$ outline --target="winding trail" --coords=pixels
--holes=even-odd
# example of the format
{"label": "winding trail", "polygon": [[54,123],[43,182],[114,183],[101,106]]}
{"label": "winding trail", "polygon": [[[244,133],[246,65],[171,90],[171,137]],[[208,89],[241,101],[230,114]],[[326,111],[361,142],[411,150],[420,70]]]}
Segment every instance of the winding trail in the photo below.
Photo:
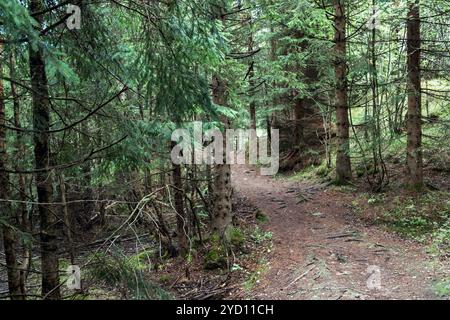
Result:
{"label": "winding trail", "polygon": [[315,186],[308,182],[291,182],[258,175],[256,171],[243,166],[234,166],[233,171],[233,181],[235,189],[239,196],[246,199],[265,213],[270,218],[263,228],[273,233],[273,248],[270,254],[267,271],[263,272],[257,286],[252,290],[251,297],[257,299],[428,299],[436,299],[432,286],[433,280],[443,274],[434,268],[424,246],[402,239],[375,226],[365,225],[352,214],[350,205],[355,195],[340,192],[325,185]]}

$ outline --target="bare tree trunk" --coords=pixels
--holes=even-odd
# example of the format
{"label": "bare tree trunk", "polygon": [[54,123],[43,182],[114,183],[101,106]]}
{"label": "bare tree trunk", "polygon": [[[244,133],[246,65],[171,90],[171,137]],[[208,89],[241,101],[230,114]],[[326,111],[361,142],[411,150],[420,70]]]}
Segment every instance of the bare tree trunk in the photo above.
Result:
{"label": "bare tree trunk", "polygon": [[66,201],[66,192],[65,179],[63,174],[60,174],[59,178],[60,180],[61,203],[62,205],[64,221],[66,233],[67,241],[67,247],[69,254],[71,265],[75,265],[75,256],[73,243],[72,230],[71,221]]}
{"label": "bare tree trunk", "polygon": [[[249,92],[250,98],[252,98],[254,94],[255,86],[255,78],[254,61],[253,58],[250,62],[248,73],[249,85]],[[250,120],[251,124],[251,129],[256,129],[257,125],[256,114],[256,105],[255,101],[251,100],[249,107]],[[254,49],[253,30],[250,30],[250,33],[248,47],[248,51],[249,53],[253,52]],[[252,23],[250,23],[250,27],[252,28]],[[249,19],[252,19],[250,14]]]}
{"label": "bare tree trunk", "polygon": [[[182,178],[181,166],[176,164],[172,164],[173,168],[173,183],[175,187],[174,194],[175,209],[177,216],[177,225],[178,247],[180,256],[185,256],[188,252],[188,234],[189,224],[187,220],[187,216],[184,209],[184,200]],[[177,144],[172,141],[172,148]]]}
{"label": "bare tree trunk", "polygon": [[[31,236],[32,230],[31,220],[29,216],[26,203],[27,201],[25,183],[25,175],[18,173],[18,191],[20,200],[18,217],[20,221],[22,231]],[[28,243],[23,243],[22,262],[20,266],[20,284],[22,292],[25,296],[26,292],[25,286],[31,261],[31,255],[32,245]],[[10,84],[13,102],[14,124],[16,128],[21,128],[20,114],[19,101],[16,90],[16,84],[12,81]],[[25,146],[23,140],[23,133],[17,130],[16,135],[16,151],[14,156],[18,159],[22,159],[25,155]],[[9,57],[10,67],[10,78],[15,80],[15,61],[13,52],[11,52]],[[17,161],[15,168],[18,172],[21,168]]]}
{"label": "bare tree trunk", "polygon": [[304,131],[303,120],[302,122],[304,115],[304,103],[303,105],[304,99],[302,98],[296,98],[294,102],[293,114],[294,116],[294,123],[293,136],[294,134],[293,141],[293,146],[295,150],[300,151],[303,143],[304,141]]}
{"label": "bare tree trunk", "polygon": [[338,145],[336,167],[337,177],[336,179],[338,183],[346,183],[352,179],[351,164],[349,152],[350,152],[349,133],[348,104],[347,66],[346,57],[346,21],[344,1],[340,0],[334,0],[335,16],[334,20],[335,26],[335,48],[336,60],[335,65],[336,87],[336,95],[335,100],[337,129]]}
{"label": "bare tree trunk", "polygon": [[[211,223],[213,232],[217,232],[222,237],[226,237],[226,232],[232,221],[232,207],[231,203],[232,199],[231,172],[231,165],[226,163],[226,142],[225,142],[223,158],[223,164],[216,164],[214,173],[213,190],[213,206],[212,219]],[[226,105],[226,82],[222,80],[216,74],[213,78],[212,89],[213,87],[213,97],[214,103],[224,106]],[[225,129],[229,128],[228,120],[223,119],[223,122]]]}
{"label": "bare tree trunk", "polygon": [[407,126],[407,159],[408,185],[415,189],[421,189],[423,186],[423,175],[422,144],[421,114],[422,110],[421,95],[421,74],[420,70],[421,52],[420,14],[420,0],[409,1],[409,10],[407,22],[407,51],[408,59],[407,63],[408,71],[408,103]]}
{"label": "bare tree trunk", "polygon": [[[50,109],[50,104],[45,64],[41,49],[33,47],[30,43],[29,48],[29,58],[32,93],[33,117],[35,166],[37,171],[36,176],[36,185],[39,204],[40,226],[41,256],[42,286],[42,294],[45,299],[60,299],[59,278],[59,259],[57,249],[57,215],[53,212],[51,204],[53,196],[53,178],[49,167],[51,162],[50,155],[50,139],[49,135]],[[38,12],[44,9],[42,0],[31,0],[29,8],[30,13]],[[39,15],[35,17],[39,24],[39,28],[42,28],[42,16]]]}
{"label": "bare tree trunk", "polygon": [[[231,174],[231,165],[226,163],[227,158],[226,154],[227,146],[227,140],[226,137],[223,150],[223,164],[215,164],[213,176],[213,203],[211,225],[212,231],[219,234],[222,239],[226,239],[228,229],[232,222],[232,197]],[[224,107],[227,105],[227,82],[221,78],[219,74],[215,74],[212,79],[212,90],[213,102]],[[216,7],[216,19],[221,19],[222,23],[225,24],[226,16],[226,11],[224,7]],[[225,130],[229,128],[230,125],[229,120],[223,117],[222,122]]]}
{"label": "bare tree trunk", "polygon": [[4,95],[3,77],[2,54],[3,48],[0,42],[0,200],[0,209],[1,217],[4,221],[1,223],[2,227],[4,250],[5,254],[7,271],[9,292],[11,299],[18,300],[24,299],[21,289],[20,282],[20,270],[17,262],[16,251],[16,235],[12,225],[14,222],[11,205],[8,201],[10,198],[9,175],[5,170],[7,167],[7,155],[6,132],[6,119]]}

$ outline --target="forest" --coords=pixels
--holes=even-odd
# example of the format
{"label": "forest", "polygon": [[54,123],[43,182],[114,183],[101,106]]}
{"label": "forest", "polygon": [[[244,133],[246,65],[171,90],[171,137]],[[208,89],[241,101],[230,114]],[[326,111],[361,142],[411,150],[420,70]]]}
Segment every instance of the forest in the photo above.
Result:
{"label": "forest", "polygon": [[450,2],[441,0],[0,0],[0,300],[450,300]]}

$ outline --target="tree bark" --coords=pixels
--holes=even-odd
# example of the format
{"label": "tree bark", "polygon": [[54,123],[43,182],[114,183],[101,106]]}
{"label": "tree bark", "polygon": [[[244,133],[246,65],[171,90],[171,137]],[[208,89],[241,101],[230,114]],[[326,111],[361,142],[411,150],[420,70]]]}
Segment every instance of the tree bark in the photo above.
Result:
{"label": "tree bark", "polygon": [[12,300],[23,300],[24,298],[21,290],[20,281],[20,270],[18,266],[16,254],[16,248],[17,244],[15,231],[12,225],[14,222],[11,205],[8,201],[10,198],[10,186],[9,175],[4,171],[7,166],[7,153],[6,130],[6,118],[4,94],[3,78],[2,54],[3,48],[0,42],[0,200],[0,207],[1,219],[4,220],[1,224],[2,226],[3,240],[6,262],[9,293]]}
{"label": "tree bark", "polygon": [[[231,165],[226,163],[226,145],[227,141],[225,140],[223,159],[223,164],[216,164],[214,172],[213,191],[213,198],[212,227],[212,231],[218,233],[222,238],[226,237],[227,228],[232,224],[232,207],[231,203],[232,199],[231,174]],[[213,78],[212,89],[213,87],[213,97],[214,103],[222,106],[226,106],[226,83],[217,74]],[[221,119],[225,129],[229,128],[229,123],[227,119]]]}
{"label": "tree bark", "polygon": [[299,151],[302,147],[302,144],[304,140],[304,129],[302,121],[304,116],[304,107],[303,103],[304,99],[302,98],[295,98],[294,101],[293,114],[294,118],[293,139],[293,148]]}
{"label": "tree bark", "polygon": [[420,69],[421,53],[420,14],[420,0],[409,1],[409,11],[407,21],[407,53],[408,57],[407,61],[408,75],[408,103],[407,126],[407,161],[408,183],[409,187],[420,190],[423,186],[423,173],[422,144],[422,123],[421,83],[421,73]]}
{"label": "tree bark", "polygon": [[[172,164],[173,168],[173,175],[172,173],[174,187],[175,185],[174,196],[175,208],[177,216],[177,226],[178,248],[180,256],[185,256],[188,252],[188,235],[189,225],[187,217],[185,213],[184,206],[184,201],[182,177],[181,166],[176,164]],[[172,147],[175,147],[176,143],[172,141]]]}
{"label": "tree bark", "polygon": [[69,255],[71,265],[75,265],[75,253],[73,243],[72,231],[72,227],[70,215],[68,209],[66,197],[66,192],[65,179],[63,174],[60,174],[59,178],[61,198],[61,201],[63,213],[65,228],[66,232],[67,248]]}
{"label": "tree bark", "polygon": [[336,87],[335,108],[336,106],[336,117],[338,144],[336,166],[336,171],[337,175],[336,179],[338,183],[344,183],[349,182],[352,178],[350,155],[349,130],[348,105],[347,63],[346,60],[346,21],[344,1],[340,0],[334,0],[335,15],[334,19],[335,29],[335,52],[336,58],[335,65]]}
{"label": "tree bark", "polygon": [[[20,203],[19,206],[18,220],[20,220],[22,232],[23,232],[31,236],[32,232],[32,225],[29,213],[27,207],[27,199],[24,174],[18,173],[18,191]],[[22,246],[22,261],[20,267],[20,284],[23,295],[26,295],[26,291],[25,287],[31,261],[31,257],[32,245],[28,243],[24,243]],[[21,128],[20,113],[19,99],[17,95],[16,86],[15,82],[11,82],[10,85],[13,102],[14,124],[16,128]],[[23,133],[17,130],[16,135],[16,151],[14,155],[17,159],[22,159],[25,155],[25,147],[23,139]],[[15,63],[14,54],[12,51],[9,56],[10,68],[10,78],[15,80]],[[19,172],[21,169],[18,160],[14,168]]]}
{"label": "tree bark", "polygon": [[[231,166],[227,162],[226,149],[227,151],[227,140],[226,137],[223,149],[223,164],[216,164],[214,168],[213,195],[213,203],[211,225],[212,233],[218,233],[222,239],[226,239],[227,235],[227,231],[232,222],[232,197],[231,174]],[[225,107],[227,104],[227,83],[218,73],[212,76],[212,92],[213,102],[218,105]],[[226,11],[224,7],[216,7],[216,19],[221,19],[223,26],[226,21]],[[229,128],[230,124],[228,119],[225,117],[222,118],[222,123],[225,130]]]}
{"label": "tree bark", "polygon": [[[249,64],[248,76],[249,82],[249,93],[250,99],[252,99],[254,95],[255,85],[255,80],[254,59],[251,59],[250,63]],[[251,129],[255,129],[255,131],[257,126],[256,111],[256,104],[254,100],[253,99],[250,103],[249,107],[250,121],[250,125]],[[253,52],[254,49],[253,30],[250,30],[250,33],[248,43],[248,52]],[[252,24],[250,21],[250,28],[252,28]],[[249,19],[252,19],[250,14]]]}
{"label": "tree bark", "polygon": [[[53,212],[51,204],[53,196],[53,178],[51,173],[48,169],[50,165],[50,139],[49,135],[50,109],[50,104],[48,86],[44,60],[41,48],[33,47],[30,43],[29,48],[29,58],[32,93],[34,142],[34,148],[35,168],[39,170],[36,174],[36,186],[39,204],[41,253],[42,291],[44,299],[60,299],[59,278],[59,259],[57,249],[57,214]],[[38,12],[44,9],[42,0],[31,0],[29,8],[30,13]],[[42,29],[42,15],[37,15],[36,19],[39,25],[38,28]]]}

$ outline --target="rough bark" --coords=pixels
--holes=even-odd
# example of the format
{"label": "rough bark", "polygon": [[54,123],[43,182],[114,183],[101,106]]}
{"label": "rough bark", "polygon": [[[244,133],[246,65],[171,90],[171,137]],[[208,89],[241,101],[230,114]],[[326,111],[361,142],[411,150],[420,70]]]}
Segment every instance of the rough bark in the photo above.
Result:
{"label": "rough bark", "polygon": [[416,0],[409,3],[409,10],[407,22],[407,53],[408,57],[407,61],[408,75],[408,103],[407,126],[407,162],[408,184],[411,188],[420,189],[423,187],[423,175],[422,144],[422,122],[421,118],[422,114],[421,91],[421,73],[420,69],[421,53],[420,15],[420,1]]}
{"label": "rough bark", "polygon": [[0,199],[4,200],[0,202],[0,217],[3,221],[0,220],[2,228],[4,249],[7,271],[9,293],[12,300],[23,299],[20,283],[20,272],[16,255],[16,248],[17,244],[16,237],[16,233],[12,225],[14,222],[11,205],[8,201],[10,198],[10,186],[9,175],[5,171],[7,164],[7,154],[6,131],[5,125],[6,125],[5,103],[4,96],[4,88],[2,78],[3,74],[2,57],[1,58],[3,48],[0,42]]}
{"label": "rough bark", "polygon": [[[217,233],[224,239],[226,239],[226,234],[228,229],[232,222],[232,197],[231,174],[231,165],[226,163],[227,158],[226,154],[227,146],[226,147],[227,141],[225,138],[223,158],[223,164],[215,164],[213,176],[213,204],[211,222],[211,228],[213,233]],[[227,98],[226,94],[227,88],[227,83],[217,72],[212,79],[212,92],[213,102],[218,105],[225,107],[227,104]],[[225,8],[220,6],[216,8],[216,19],[220,19],[224,25],[227,17]],[[222,122],[224,129],[228,129],[230,125],[229,121],[226,117],[222,117]]]}
{"label": "rough bark", "polygon": [[337,139],[338,146],[337,150],[336,171],[337,176],[336,179],[338,183],[344,183],[348,182],[352,179],[351,162],[349,153],[350,149],[349,136],[348,99],[347,67],[346,56],[346,21],[344,1],[340,0],[334,0],[335,16],[334,15],[335,37],[335,46],[334,48],[336,57],[335,66],[336,88],[335,104],[336,110]]}
{"label": "rough bark", "polygon": [[[188,252],[188,234],[189,224],[184,208],[184,199],[182,177],[181,166],[176,164],[172,164],[173,168],[173,172],[172,177],[175,188],[174,193],[174,198],[175,208],[177,215],[177,226],[178,248],[180,256],[185,256]],[[175,147],[176,143],[172,141],[172,147]]]}
{"label": "rough bark", "polygon": [[[223,160],[223,164],[216,164],[214,172],[213,191],[213,208],[211,225],[213,232],[217,232],[222,237],[226,237],[226,232],[232,221],[232,205],[231,166],[226,163],[226,140],[225,142]],[[226,83],[218,75],[214,75],[212,83],[214,103],[219,105],[226,106]],[[224,119],[222,121],[225,129],[229,128],[228,120]]]}
{"label": "rough bark", "polygon": [[295,99],[294,104],[293,111],[294,123],[293,138],[293,142],[294,148],[300,148],[303,140],[303,127],[301,122],[303,117],[303,99]]}
{"label": "rough bark", "polygon": [[[249,82],[249,92],[250,98],[252,98],[254,94],[255,86],[255,78],[254,61],[252,58],[249,64],[248,76]],[[256,105],[255,101],[251,100],[249,107],[250,121],[250,125],[251,129],[256,129],[257,125],[256,112]],[[253,32],[251,29],[248,44],[248,52],[253,52],[254,48]],[[252,25],[250,22],[250,27],[252,27]]]}
{"label": "rough bark", "polygon": [[[32,235],[32,225],[29,213],[27,207],[27,199],[24,174],[18,174],[18,193],[20,202],[19,206],[19,210],[17,215],[21,225],[21,230],[27,234]],[[20,265],[20,284],[23,295],[26,294],[25,284],[28,276],[31,259],[31,252],[32,248],[30,243],[24,243],[22,246],[22,261]],[[10,85],[13,102],[14,124],[16,128],[21,128],[20,111],[19,99],[17,95],[16,86],[15,82],[11,82]],[[22,159],[25,155],[25,146],[23,140],[23,133],[19,131],[16,131],[16,151],[14,155],[17,159]],[[15,80],[15,61],[13,52],[11,52],[9,57],[10,71],[10,78]],[[17,160],[15,168],[18,171],[22,170]]]}
{"label": "rough bark", "polygon": [[[53,209],[51,204],[53,196],[53,178],[49,168],[51,162],[50,155],[50,138],[49,134],[50,114],[50,104],[48,86],[44,60],[41,48],[33,47],[30,43],[29,48],[29,60],[31,80],[33,113],[34,147],[35,168],[38,170],[36,174],[36,186],[39,204],[41,253],[42,289],[42,294],[45,299],[60,299],[59,278],[59,273],[57,245],[57,216]],[[40,11],[44,8],[42,0],[31,0],[29,8],[31,13]],[[39,15],[35,17],[41,29],[42,27],[42,16]]]}

